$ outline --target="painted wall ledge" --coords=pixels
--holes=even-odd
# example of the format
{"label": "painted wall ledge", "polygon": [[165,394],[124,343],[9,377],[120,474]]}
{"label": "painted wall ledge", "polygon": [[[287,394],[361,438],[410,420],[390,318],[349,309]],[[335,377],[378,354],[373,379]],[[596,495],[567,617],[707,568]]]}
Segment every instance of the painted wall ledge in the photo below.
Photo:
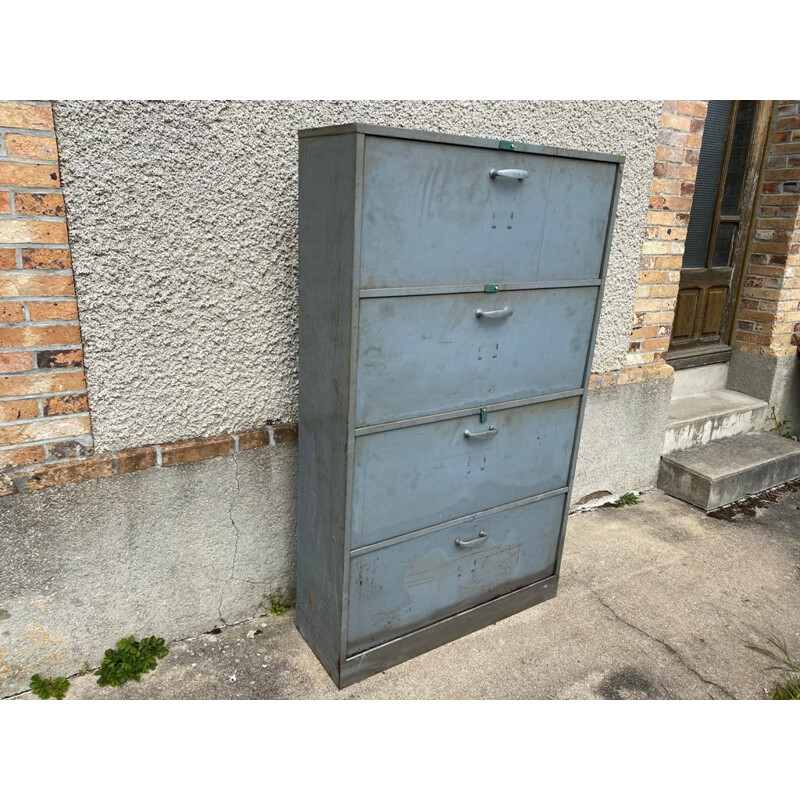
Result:
{"label": "painted wall ledge", "polygon": [[594,390],[619,385],[624,385],[649,381],[668,379],[673,375],[674,371],[673,367],[665,363],[659,363],[640,366],[630,366],[625,368],[604,373],[591,373],[588,390]]}
{"label": "painted wall ledge", "polygon": [[297,438],[297,422],[288,422],[275,424],[238,433],[198,438],[177,442],[144,446],[108,453],[99,453],[83,458],[15,470],[0,475],[0,496],[31,492],[153,468],[168,467],[196,462],[262,447],[270,447],[295,442]]}

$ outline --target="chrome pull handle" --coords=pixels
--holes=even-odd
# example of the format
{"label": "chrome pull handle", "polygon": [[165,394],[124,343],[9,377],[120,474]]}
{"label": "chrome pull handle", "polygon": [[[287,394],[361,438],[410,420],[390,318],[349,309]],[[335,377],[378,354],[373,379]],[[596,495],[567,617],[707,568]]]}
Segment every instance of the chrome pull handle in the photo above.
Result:
{"label": "chrome pull handle", "polygon": [[474,547],[476,545],[480,543],[488,538],[488,534],[484,531],[480,531],[476,539],[470,540],[465,541],[460,538],[455,538],[455,545],[459,547],[466,548]]}
{"label": "chrome pull handle", "polygon": [[486,431],[473,432],[468,429],[464,430],[464,437],[470,439],[484,439],[492,437],[498,434],[499,430],[496,426],[492,425]]}
{"label": "chrome pull handle", "polygon": [[475,314],[477,318],[496,319],[505,319],[511,317],[513,314],[513,309],[506,306],[501,309],[487,311],[480,309],[476,310]]}
{"label": "chrome pull handle", "polygon": [[492,168],[489,173],[491,180],[498,177],[505,178],[516,179],[520,181],[528,177],[529,174],[527,170],[519,169],[496,169]]}

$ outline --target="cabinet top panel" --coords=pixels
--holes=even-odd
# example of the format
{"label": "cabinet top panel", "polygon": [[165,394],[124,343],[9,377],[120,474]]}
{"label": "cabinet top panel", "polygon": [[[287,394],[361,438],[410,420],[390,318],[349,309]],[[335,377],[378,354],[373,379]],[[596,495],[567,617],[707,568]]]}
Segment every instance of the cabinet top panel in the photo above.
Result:
{"label": "cabinet top panel", "polygon": [[413,130],[362,123],[351,123],[338,125],[299,130],[298,135],[300,139],[348,134],[362,134],[381,137],[405,139],[437,143],[528,153],[601,161],[613,163],[624,163],[625,159],[623,155],[606,154],[510,141]]}

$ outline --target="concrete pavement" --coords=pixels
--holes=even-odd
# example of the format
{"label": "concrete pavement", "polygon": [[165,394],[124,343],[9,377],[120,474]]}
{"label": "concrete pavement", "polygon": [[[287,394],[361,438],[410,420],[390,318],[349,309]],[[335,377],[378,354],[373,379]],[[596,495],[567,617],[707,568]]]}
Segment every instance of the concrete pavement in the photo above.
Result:
{"label": "concrete pavement", "polygon": [[577,514],[570,519],[558,598],[338,692],[294,627],[292,613],[279,617],[265,617],[171,645],[171,651],[154,672],[120,688],[99,688],[93,675],[74,677],[67,699],[100,698],[282,699],[414,699],[725,699],[766,698],[774,676],[765,671],[765,659],[745,647],[771,631],[786,639],[791,651],[800,655],[800,482],[713,517],[655,490],[643,496],[639,505]]}

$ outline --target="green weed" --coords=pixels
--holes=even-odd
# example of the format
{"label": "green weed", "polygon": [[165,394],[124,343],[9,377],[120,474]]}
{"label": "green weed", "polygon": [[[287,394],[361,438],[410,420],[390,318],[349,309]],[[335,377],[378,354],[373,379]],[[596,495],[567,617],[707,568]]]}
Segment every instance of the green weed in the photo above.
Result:
{"label": "green weed", "polygon": [[773,424],[768,431],[786,438],[791,438],[791,426],[788,420],[779,416],[776,408],[772,405],[769,420]]}
{"label": "green weed", "polygon": [[42,699],[56,698],[58,700],[63,700],[70,685],[69,681],[66,677],[48,678],[43,678],[37,673],[32,676],[30,682],[30,688],[36,695]]}
{"label": "green weed", "polygon": [[169,652],[165,645],[164,639],[152,636],[139,641],[131,636],[119,641],[116,649],[106,650],[104,659],[97,673],[98,677],[97,683],[101,686],[119,686],[130,680],[139,681],[142,674],[155,669],[157,665],[157,659],[165,657]]}
{"label": "green weed", "polygon": [[293,605],[291,593],[280,588],[266,595],[265,600],[269,605],[269,614],[272,616],[280,616],[288,612]]}
{"label": "green weed", "polygon": [[785,641],[774,635],[769,635],[764,638],[771,647],[766,647],[754,644],[747,644],[748,649],[758,653],[773,662],[765,668],[770,671],[776,671],[784,673],[787,679],[783,682],[776,685],[773,691],[772,700],[785,700],[800,699],[800,662],[796,661],[789,652]]}

